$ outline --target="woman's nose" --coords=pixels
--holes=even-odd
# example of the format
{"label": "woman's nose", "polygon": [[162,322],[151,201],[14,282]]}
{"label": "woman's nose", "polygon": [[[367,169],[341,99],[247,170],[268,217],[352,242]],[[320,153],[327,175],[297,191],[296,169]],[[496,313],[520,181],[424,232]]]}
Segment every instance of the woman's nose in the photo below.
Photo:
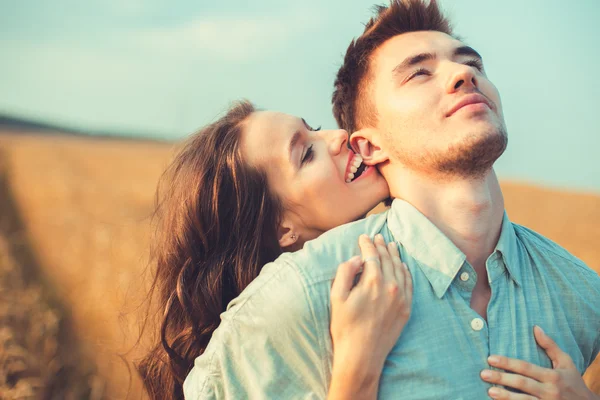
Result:
{"label": "woman's nose", "polygon": [[336,155],[342,152],[343,147],[348,141],[348,133],[342,129],[336,130],[323,130],[319,132],[322,138],[326,141],[329,152],[333,155]]}

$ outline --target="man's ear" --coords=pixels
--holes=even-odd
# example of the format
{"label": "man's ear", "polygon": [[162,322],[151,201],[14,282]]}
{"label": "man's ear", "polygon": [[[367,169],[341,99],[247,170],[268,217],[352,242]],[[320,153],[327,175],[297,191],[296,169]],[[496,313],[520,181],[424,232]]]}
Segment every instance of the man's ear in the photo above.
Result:
{"label": "man's ear", "polygon": [[360,154],[365,165],[373,166],[388,161],[389,159],[387,152],[382,149],[379,145],[379,132],[373,128],[365,128],[352,133],[350,140],[350,145],[356,153]]}
{"label": "man's ear", "polygon": [[292,223],[286,219],[284,219],[278,228],[278,240],[280,248],[286,248],[294,245],[298,240],[298,235],[295,231],[294,227]]}

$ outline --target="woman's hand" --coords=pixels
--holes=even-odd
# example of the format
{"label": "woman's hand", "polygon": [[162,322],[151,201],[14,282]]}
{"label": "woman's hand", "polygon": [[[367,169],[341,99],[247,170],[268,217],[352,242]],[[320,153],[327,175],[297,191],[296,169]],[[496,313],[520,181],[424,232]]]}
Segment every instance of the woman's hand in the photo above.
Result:
{"label": "woman's hand", "polygon": [[554,365],[552,369],[544,368],[524,361],[496,355],[491,356],[487,360],[492,366],[512,373],[489,370],[482,371],[481,375],[482,379],[488,382],[520,390],[523,394],[512,393],[502,388],[494,387],[489,389],[488,393],[493,399],[522,400],[536,399],[545,400],[595,400],[600,399],[588,389],[569,355],[561,350],[555,342],[537,325],[534,329],[534,335],[538,345],[544,349]]}
{"label": "woman's hand", "polygon": [[[376,397],[379,380],[386,357],[398,339],[410,316],[413,290],[411,277],[407,267],[401,260],[396,243],[385,244],[383,236],[377,235],[373,243],[367,235],[363,235],[358,239],[362,257],[357,256],[339,266],[331,291],[331,300],[332,314],[330,327],[334,352],[333,367],[329,398],[361,398]],[[357,284],[353,287],[356,276],[363,266],[363,272]]]}

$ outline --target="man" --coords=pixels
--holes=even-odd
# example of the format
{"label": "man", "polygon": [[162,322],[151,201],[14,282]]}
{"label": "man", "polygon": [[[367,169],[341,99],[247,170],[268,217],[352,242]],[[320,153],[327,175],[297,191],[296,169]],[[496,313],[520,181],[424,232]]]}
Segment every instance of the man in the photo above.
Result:
{"label": "man", "polygon": [[[581,375],[600,351],[600,277],[559,246],[532,231],[511,223],[504,211],[503,197],[492,165],[506,148],[507,136],[498,91],[486,77],[479,53],[452,36],[451,27],[434,2],[395,0],[366,25],[365,32],[350,45],[335,83],[334,114],[340,126],[353,133],[350,141],[368,165],[376,165],[387,180],[394,201],[389,212],[332,230],[294,254],[286,254],[266,267],[251,291],[244,292],[228,313],[237,317],[225,319],[206,354],[198,359],[193,374],[202,381],[201,388],[187,387],[188,393],[216,397],[218,392],[240,397],[283,398],[325,398],[331,375],[331,343],[329,337],[329,292],[336,265],[354,255],[359,234],[381,235],[400,244],[402,260],[407,263],[413,277],[414,295],[412,317],[388,357],[379,386],[380,398],[419,399],[543,398],[591,399],[595,396],[584,387]],[[565,353],[559,351],[535,325],[543,328]],[[535,396],[529,397],[508,392],[503,386]],[[578,392],[561,391],[560,384]],[[249,329],[253,332],[251,344],[247,344]],[[251,311],[243,304],[252,298]],[[500,354],[496,361],[487,357]]]}

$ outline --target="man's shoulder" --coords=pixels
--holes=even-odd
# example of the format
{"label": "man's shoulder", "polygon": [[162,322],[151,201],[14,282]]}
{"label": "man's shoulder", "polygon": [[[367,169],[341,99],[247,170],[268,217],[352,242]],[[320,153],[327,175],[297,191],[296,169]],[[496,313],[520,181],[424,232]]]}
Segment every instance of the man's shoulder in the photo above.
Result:
{"label": "man's shoulder", "polygon": [[587,283],[591,284],[600,292],[600,276],[580,259],[552,240],[524,226],[513,223],[518,240],[525,248],[530,257],[536,260],[544,261],[544,266],[553,266],[559,268],[565,273],[565,277],[571,277],[574,279],[590,279]]}
{"label": "man's shoulder", "polygon": [[540,252],[549,252],[551,256],[556,257],[576,266],[589,270],[586,264],[557,243],[535,231],[531,229],[521,225],[513,223],[517,237],[528,249],[539,249]]}

